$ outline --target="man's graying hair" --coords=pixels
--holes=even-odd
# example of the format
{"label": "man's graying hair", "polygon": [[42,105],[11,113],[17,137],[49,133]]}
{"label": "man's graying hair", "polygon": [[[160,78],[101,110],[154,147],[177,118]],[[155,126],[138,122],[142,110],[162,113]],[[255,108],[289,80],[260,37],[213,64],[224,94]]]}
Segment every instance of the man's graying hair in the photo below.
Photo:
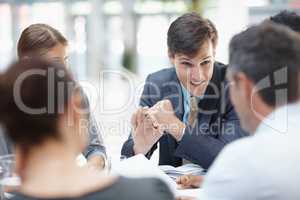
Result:
{"label": "man's graying hair", "polygon": [[[229,65],[232,71],[239,71],[244,73],[254,84],[258,84],[262,80],[266,78],[269,80],[270,85],[264,89],[258,91],[264,102],[270,106],[276,107],[279,104],[291,103],[297,101],[299,97],[299,82],[300,60],[300,36],[288,28],[280,25],[269,22],[266,22],[259,25],[251,27],[233,37],[230,43],[230,52]],[[275,92],[279,89],[287,89],[287,102],[278,102],[278,97]]]}

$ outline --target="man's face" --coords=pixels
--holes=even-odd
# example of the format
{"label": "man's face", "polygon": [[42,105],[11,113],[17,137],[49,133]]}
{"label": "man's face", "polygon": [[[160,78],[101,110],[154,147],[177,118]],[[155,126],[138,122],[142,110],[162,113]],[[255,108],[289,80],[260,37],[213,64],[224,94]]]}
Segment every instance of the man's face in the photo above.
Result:
{"label": "man's face", "polygon": [[230,85],[230,98],[240,120],[241,125],[243,129],[248,131],[252,130],[250,120],[251,122],[251,111],[250,113],[251,107],[251,100],[249,100],[249,92],[251,93],[247,87],[245,85],[248,80],[243,77],[240,76],[240,73],[237,73],[229,69],[228,68],[227,75],[227,79]]}
{"label": "man's face", "polygon": [[213,74],[214,58],[214,48],[210,40],[205,42],[196,54],[192,57],[182,54],[170,55],[170,59],[171,63],[175,66],[178,78],[183,86],[189,91],[191,95],[195,96],[199,96],[203,95],[208,84],[211,79]]}

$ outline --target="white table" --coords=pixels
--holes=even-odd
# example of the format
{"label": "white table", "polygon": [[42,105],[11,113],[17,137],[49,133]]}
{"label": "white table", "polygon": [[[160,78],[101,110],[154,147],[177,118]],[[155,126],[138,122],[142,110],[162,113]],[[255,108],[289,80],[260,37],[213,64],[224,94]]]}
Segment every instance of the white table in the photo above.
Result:
{"label": "white table", "polygon": [[158,178],[164,181],[169,187],[172,191],[176,197],[183,196],[198,198],[196,197],[200,195],[198,195],[201,191],[201,189],[186,189],[182,190],[177,188],[177,185],[174,180],[173,180],[161,170],[152,162],[150,161],[142,155],[138,155],[127,159],[126,160],[112,163],[112,172],[110,173],[121,175],[127,177],[133,178],[150,177]]}
{"label": "white table", "polygon": [[175,196],[178,197],[182,197],[182,196],[186,197],[190,197],[197,198],[198,197],[200,192],[201,192],[201,188],[197,188],[199,189],[188,189],[180,190],[176,190]]}
{"label": "white table", "polygon": [[[127,159],[123,161],[120,161],[119,157],[117,157],[111,158],[110,163],[111,161],[112,171],[109,173],[120,175],[127,177],[135,178],[148,177],[153,177],[158,178],[166,182],[175,195],[177,197],[181,196],[192,197],[196,198],[200,192],[202,190],[200,189],[177,189],[177,185],[174,181],[158,168],[155,164],[155,162],[149,160],[142,155],[138,155]],[[85,165],[86,164],[86,160],[83,155],[79,155],[77,158],[77,163],[81,166]]]}

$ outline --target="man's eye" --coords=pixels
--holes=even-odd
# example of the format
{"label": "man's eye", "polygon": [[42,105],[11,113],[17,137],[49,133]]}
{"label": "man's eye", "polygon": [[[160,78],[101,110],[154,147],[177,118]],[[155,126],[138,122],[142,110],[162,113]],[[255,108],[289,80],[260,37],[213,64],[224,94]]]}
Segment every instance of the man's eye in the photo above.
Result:
{"label": "man's eye", "polygon": [[184,63],[180,63],[187,66],[191,66],[191,63],[186,62],[182,62]]}

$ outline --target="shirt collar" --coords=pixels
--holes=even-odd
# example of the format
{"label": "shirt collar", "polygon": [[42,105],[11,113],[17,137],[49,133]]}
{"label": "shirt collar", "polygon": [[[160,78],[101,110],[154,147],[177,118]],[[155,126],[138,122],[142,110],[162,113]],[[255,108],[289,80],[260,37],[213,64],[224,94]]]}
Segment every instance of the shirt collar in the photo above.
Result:
{"label": "shirt collar", "polygon": [[181,84],[180,83],[181,86],[183,95],[184,101],[189,103],[189,99],[190,95],[189,91]]}
{"label": "shirt collar", "polygon": [[286,134],[290,128],[294,127],[294,126],[298,127],[299,122],[300,118],[300,103],[294,103],[296,104],[291,104],[282,106],[274,111],[270,114],[261,122],[256,131],[255,134],[263,134],[263,132],[272,132],[282,134]]}
{"label": "shirt collar", "polygon": [[[184,101],[185,101],[189,103],[191,94],[190,93],[184,86],[180,83],[182,90]],[[204,95],[200,96],[196,97],[196,98],[198,101],[198,102],[204,98]]]}

